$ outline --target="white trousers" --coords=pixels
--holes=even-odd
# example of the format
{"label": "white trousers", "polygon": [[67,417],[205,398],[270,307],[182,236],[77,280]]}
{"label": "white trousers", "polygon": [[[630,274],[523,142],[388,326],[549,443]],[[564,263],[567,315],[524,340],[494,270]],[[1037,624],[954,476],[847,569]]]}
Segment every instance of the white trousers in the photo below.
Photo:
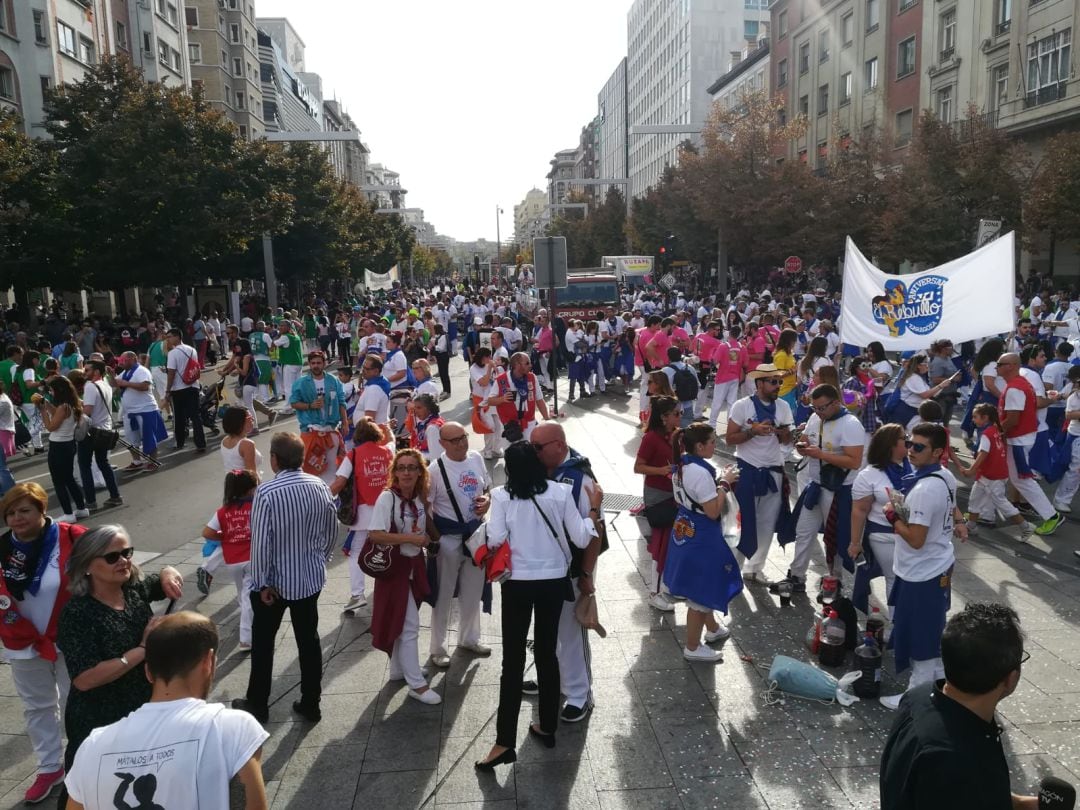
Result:
{"label": "white trousers", "polygon": [[453,537],[453,548],[447,546],[447,536],[443,536],[437,559],[439,593],[432,613],[431,626],[430,655],[447,655],[446,640],[455,589],[459,592],[458,599],[459,623],[458,644],[476,644],[480,642],[481,628],[480,624],[481,598],[485,579],[483,570],[475,566],[461,551],[461,536]]}
{"label": "white trousers", "polygon": [[31,435],[32,446],[36,449],[42,449],[43,445],[42,432],[44,427],[40,412],[36,406],[32,403],[23,403],[20,407],[27,418],[27,427]]}
{"label": "white trousers", "polygon": [[1054,495],[1054,503],[1058,506],[1070,507],[1073,499],[1080,486],[1080,438],[1073,442],[1070,463],[1068,468],[1061,480]]}
{"label": "white trousers", "polygon": [[257,390],[257,386],[247,385],[242,386],[242,393],[243,407],[245,407],[251,416],[253,425],[258,429],[258,416],[254,406],[254,403]]}
{"label": "white trousers", "polygon": [[[893,568],[895,553],[896,536],[892,534],[878,533],[870,533],[867,538],[874,557],[881,569],[886,583],[886,597],[890,594],[895,580],[895,574]],[[891,607],[886,604],[885,609],[891,619]]]}
{"label": "white trousers", "polygon": [[782,475],[776,471],[771,474],[777,487],[778,492],[769,492],[764,495],[755,497],[755,508],[757,547],[755,554],[747,560],[742,554],[736,552],[740,564],[740,568],[743,574],[759,573],[763,570],[775,533],[776,522],[782,505],[781,499]]}
{"label": "white trousers", "polygon": [[281,384],[281,393],[285,398],[287,404],[290,397],[293,386],[300,376],[302,366],[292,365],[280,365],[280,370],[282,379]]}
{"label": "white trousers", "polygon": [[1002,518],[1009,519],[1019,514],[1018,510],[1007,498],[1007,479],[994,480],[981,478],[975,481],[970,492],[968,508],[969,512],[991,521],[995,519],[995,512],[1000,513]]}
{"label": "white trousers", "polygon": [[716,426],[721,409],[726,409],[730,411],[731,406],[739,399],[739,383],[737,379],[724,382],[714,383],[712,405],[710,414],[709,425]]}
{"label": "white trousers", "polygon": [[201,567],[208,573],[213,575],[220,566],[224,565],[223,553],[219,544],[210,555],[204,557]]}
{"label": "white trousers", "polygon": [[[822,488],[818,504],[812,509],[802,508],[795,532],[796,539],[794,555],[789,568],[790,572],[801,579],[805,578],[809,565],[812,552],[817,540],[818,533],[822,528],[831,508],[834,493]],[[849,538],[840,538],[840,542],[846,541],[850,542]]]}
{"label": "white trousers", "polygon": [[551,387],[551,380],[549,372],[549,364],[551,361],[551,352],[539,353],[540,368],[534,370],[542,386],[547,388]]}
{"label": "white trousers", "polygon": [[224,564],[225,569],[233,579],[236,588],[240,613],[239,639],[241,643],[251,644],[252,638],[252,627],[253,609],[249,595],[252,589],[252,582],[250,574],[250,561],[241,563]]}
{"label": "white trousers", "polygon": [[635,366],[641,375],[640,382],[640,403],[639,410],[644,411],[648,409],[648,398],[647,389],[649,373],[645,370],[644,366]]}
{"label": "white trousers", "polygon": [[347,566],[349,574],[351,596],[364,596],[365,590],[365,575],[359,564],[359,557],[368,534],[368,530],[353,530],[353,538],[349,554]]}
{"label": "white trousers", "polygon": [[[561,689],[566,698],[566,704],[582,708],[592,702],[591,685],[591,653],[587,630],[577,621],[575,613],[575,602],[564,602],[559,623],[557,645],[557,653],[559,665]],[[579,596],[578,580],[572,580],[575,599]]]}
{"label": "white trousers", "polygon": [[153,389],[160,408],[165,408],[166,404],[171,402],[165,395],[167,391],[167,372],[159,368],[154,367],[151,371]]}
{"label": "white trousers", "polygon": [[[1055,516],[1056,512],[1050,501],[1035,478],[1020,478],[1013,455],[1013,447],[1009,446],[1006,451],[1009,475],[1009,480],[1024,499],[1039,515],[1045,521]],[[1026,453],[1031,448],[1024,448]]]}
{"label": "white trousers", "polygon": [[411,593],[406,601],[406,612],[401,633],[394,643],[390,663],[390,680],[400,680],[402,676],[411,689],[420,689],[428,685],[421,669],[418,648],[419,618],[418,610]]}
{"label": "white trousers", "polygon": [[51,662],[39,657],[11,660],[10,664],[15,687],[23,703],[28,735],[38,761],[38,774],[51,773],[63,768],[62,717],[70,686],[69,676],[62,654],[58,654],[57,661]]}

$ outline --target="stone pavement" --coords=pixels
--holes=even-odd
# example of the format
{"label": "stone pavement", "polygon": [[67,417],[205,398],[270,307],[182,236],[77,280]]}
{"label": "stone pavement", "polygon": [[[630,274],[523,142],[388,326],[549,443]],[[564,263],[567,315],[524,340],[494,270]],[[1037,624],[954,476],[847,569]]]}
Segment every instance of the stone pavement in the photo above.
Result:
{"label": "stone pavement", "polygon": [[[283,626],[263,767],[273,808],[457,807],[540,808],[877,808],[878,761],[893,715],[875,702],[845,708],[794,699],[768,704],[765,679],[773,654],[809,660],[802,639],[817,606],[804,596],[786,610],[760,588],[749,589],[733,603],[730,639],[722,665],[687,664],[680,656],[686,608],[662,616],[645,604],[649,560],[638,521],[624,512],[610,513],[612,549],[601,558],[598,584],[600,618],[610,635],[591,638],[596,709],[584,723],[561,725],[555,750],[539,747],[525,734],[537,699],[525,697],[519,728],[518,763],[478,776],[472,765],[493,744],[501,649],[497,618],[484,618],[484,641],[495,649],[491,659],[456,652],[450,670],[434,672],[431,684],[445,697],[442,706],[428,707],[406,698],[404,684],[387,682],[387,657],[370,646],[370,607],[346,618],[339,612],[349,593],[343,559],[336,559],[319,606],[325,667],[322,723],[299,722],[290,709],[299,679],[292,636]],[[1071,563],[1080,532],[1072,521],[1055,536],[1020,547],[1001,530],[957,547],[954,610],[973,600],[1002,600],[1019,611],[1032,655],[1017,693],[1000,706],[1015,791],[1029,793],[1046,773],[1080,784],[1080,606],[1080,570]],[[631,472],[637,441],[635,400],[608,399],[585,401],[590,415],[573,405],[565,424],[572,445],[591,458],[611,501],[640,492],[640,479]],[[0,808],[16,807],[33,774],[34,763],[7,666],[0,669]],[[225,701],[243,694],[248,671],[247,657],[236,652],[238,614],[232,584],[218,583],[208,597],[188,602],[220,623],[224,641],[213,699]],[[175,563],[192,584],[201,544],[192,542],[148,562],[148,568]],[[774,546],[767,574],[778,578],[786,568],[786,552]],[[422,608],[420,650],[426,650],[430,611]],[[903,687],[886,674],[885,692]]]}

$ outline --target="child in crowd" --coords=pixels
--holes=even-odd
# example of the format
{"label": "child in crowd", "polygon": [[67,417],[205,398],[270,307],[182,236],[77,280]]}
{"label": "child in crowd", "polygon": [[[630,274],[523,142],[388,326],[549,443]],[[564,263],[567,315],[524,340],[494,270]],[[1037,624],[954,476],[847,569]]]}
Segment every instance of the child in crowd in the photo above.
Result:
{"label": "child in crowd", "polygon": [[240,609],[239,647],[240,651],[251,651],[252,623],[253,610],[250,597],[252,582],[250,573],[251,535],[251,511],[254,492],[258,483],[254,474],[248,470],[233,470],[225,476],[223,505],[213,514],[202,532],[204,538],[220,542],[223,564],[234,580]]}

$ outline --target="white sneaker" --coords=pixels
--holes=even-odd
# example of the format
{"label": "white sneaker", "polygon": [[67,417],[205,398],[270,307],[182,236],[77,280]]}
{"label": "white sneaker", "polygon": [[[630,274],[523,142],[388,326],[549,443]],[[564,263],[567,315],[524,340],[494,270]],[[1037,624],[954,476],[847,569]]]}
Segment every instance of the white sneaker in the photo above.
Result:
{"label": "white sneaker", "polygon": [[1071,513],[1071,505],[1060,505],[1054,502],[1054,508],[1059,512],[1067,514]]}
{"label": "white sneaker", "polygon": [[683,653],[684,659],[692,662],[715,663],[720,663],[724,660],[722,652],[701,645],[693,651],[684,646]]}
{"label": "white sneaker", "polygon": [[653,595],[649,598],[648,603],[653,608],[663,612],[670,612],[674,611],[674,606],[661,592]]}
{"label": "white sneaker", "polygon": [[718,623],[718,628],[715,632],[705,631],[704,638],[707,643],[712,643],[718,641],[727,640],[731,634],[730,629],[722,623]]}
{"label": "white sneaker", "polygon": [[76,509],[75,514],[76,519],[80,519],[90,517],[90,510],[86,508],[81,509]]}
{"label": "white sneaker", "polygon": [[1021,527],[1019,538],[1019,542],[1024,543],[1028,542],[1033,536],[1035,534],[1036,526],[1029,522],[1024,522]]}
{"label": "white sneaker", "polygon": [[886,708],[893,711],[897,711],[904,693],[888,696],[883,696],[879,698],[879,703]]}
{"label": "white sneaker", "polygon": [[410,688],[407,693],[409,697],[428,705],[437,705],[441,704],[442,700],[441,696],[430,687],[423,692],[419,692]]}
{"label": "white sneaker", "polygon": [[347,613],[351,613],[358,609],[366,606],[367,602],[363,595],[352,595],[349,600],[343,608],[343,612]]}
{"label": "white sneaker", "polygon": [[76,522],[77,518],[74,514],[64,514],[57,518],[58,522],[68,523],[72,523]]}

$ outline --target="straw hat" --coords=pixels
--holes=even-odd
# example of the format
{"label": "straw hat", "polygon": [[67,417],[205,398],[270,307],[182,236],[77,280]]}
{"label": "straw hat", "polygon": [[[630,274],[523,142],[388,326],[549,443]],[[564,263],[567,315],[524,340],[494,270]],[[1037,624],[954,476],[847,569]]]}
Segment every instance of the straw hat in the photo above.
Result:
{"label": "straw hat", "polygon": [[776,367],[773,363],[759,365],[755,370],[748,373],[747,378],[754,380],[765,378],[774,377],[781,374],[781,370]]}

